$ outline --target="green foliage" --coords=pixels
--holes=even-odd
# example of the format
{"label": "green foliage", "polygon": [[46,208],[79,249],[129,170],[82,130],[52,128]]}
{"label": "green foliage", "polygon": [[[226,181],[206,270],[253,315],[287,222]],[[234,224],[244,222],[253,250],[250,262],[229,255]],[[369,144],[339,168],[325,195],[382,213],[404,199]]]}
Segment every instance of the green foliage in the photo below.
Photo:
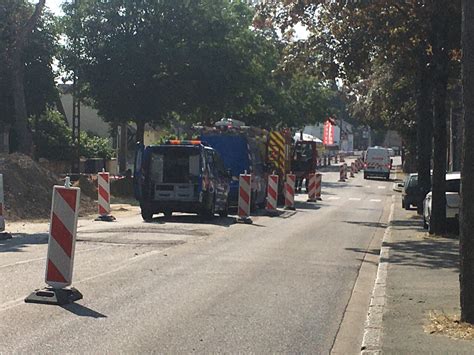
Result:
{"label": "green foliage", "polygon": [[[30,36],[24,51],[22,59],[25,67],[25,95],[28,115],[39,115],[43,113],[47,106],[54,104],[57,97],[52,66],[53,57],[57,54],[59,33],[54,17],[49,13],[44,13],[37,23]],[[12,50],[15,45],[15,35],[19,28],[19,24],[26,21],[33,11],[33,7],[27,0],[5,0],[0,3],[0,123],[13,123],[14,117],[12,90],[12,60],[11,56]]]}
{"label": "green foliage", "polygon": [[[30,123],[34,128],[33,140],[36,147],[36,156],[52,160],[69,160],[73,153],[72,138],[72,131],[66,123],[60,113],[51,109],[47,109],[44,114],[40,115],[37,119],[30,117]],[[114,155],[108,139],[95,136],[82,131],[81,138],[80,155],[86,158],[102,158],[109,159]]]}

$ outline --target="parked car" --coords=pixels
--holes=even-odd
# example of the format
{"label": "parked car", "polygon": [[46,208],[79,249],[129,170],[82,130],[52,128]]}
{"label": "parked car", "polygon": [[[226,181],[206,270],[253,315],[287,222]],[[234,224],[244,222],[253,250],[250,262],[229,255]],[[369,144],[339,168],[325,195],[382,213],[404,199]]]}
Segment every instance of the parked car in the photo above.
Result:
{"label": "parked car", "polygon": [[387,148],[379,147],[369,147],[365,155],[364,171],[364,180],[372,176],[386,178],[384,179],[389,180],[390,176],[391,162],[389,151]]}
{"label": "parked car", "polygon": [[221,158],[217,152],[212,148],[203,144],[199,141],[183,141],[173,140],[161,145],[146,147],[140,144],[137,149],[134,178],[134,190],[136,199],[140,202],[141,214],[145,221],[151,220],[154,214],[159,213],[169,216],[174,212],[197,213],[205,217],[213,217],[216,212],[222,217],[227,216],[228,212],[228,198],[231,175],[225,168]]}
{"label": "parked car", "polygon": [[[457,224],[459,220],[460,196],[460,192],[461,176],[460,172],[455,172],[446,174],[446,215],[448,222],[452,222]],[[430,225],[431,218],[432,212],[432,192],[429,192],[426,196],[424,200],[423,209],[423,225],[425,229],[429,229]]]}
{"label": "parked car", "polygon": [[418,173],[413,173],[408,175],[407,176],[403,184],[402,195],[402,208],[409,210],[411,206],[417,206],[418,201],[421,201],[420,194],[421,192],[418,187]]}

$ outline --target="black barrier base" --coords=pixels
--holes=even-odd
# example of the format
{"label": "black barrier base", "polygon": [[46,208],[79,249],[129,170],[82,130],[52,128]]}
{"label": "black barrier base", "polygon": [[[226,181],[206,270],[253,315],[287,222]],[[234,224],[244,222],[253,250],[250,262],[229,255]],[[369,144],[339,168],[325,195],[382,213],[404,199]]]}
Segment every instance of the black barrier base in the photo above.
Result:
{"label": "black barrier base", "polygon": [[100,216],[95,219],[95,221],[97,221],[112,222],[116,220],[117,219],[113,216],[109,215],[102,215],[104,216]]}
{"label": "black barrier base", "polygon": [[40,290],[36,290],[31,294],[25,298],[25,303],[34,303],[54,305],[58,305],[60,306],[72,303],[83,298],[83,296],[78,290],[74,288],[66,289],[56,289],[49,287]]}
{"label": "black barrier base", "polygon": [[11,234],[6,232],[2,232],[1,234],[0,232],[0,241],[3,240],[11,239],[12,237],[12,235]]}
{"label": "black barrier base", "polygon": [[312,203],[316,203],[317,201],[317,199],[308,199],[307,202]]}
{"label": "black barrier base", "polygon": [[285,206],[284,209],[287,210],[295,211],[297,209],[294,207]]}
{"label": "black barrier base", "polygon": [[235,219],[237,223],[252,224],[253,223],[252,219],[249,217],[239,217]]}

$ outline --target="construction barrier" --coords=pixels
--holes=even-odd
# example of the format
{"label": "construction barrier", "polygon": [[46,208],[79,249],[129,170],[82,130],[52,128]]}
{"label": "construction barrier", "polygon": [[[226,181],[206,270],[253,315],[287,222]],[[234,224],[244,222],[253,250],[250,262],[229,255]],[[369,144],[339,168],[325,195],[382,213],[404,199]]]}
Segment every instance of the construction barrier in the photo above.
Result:
{"label": "construction barrier", "polygon": [[275,212],[277,208],[278,194],[278,190],[279,176],[274,174],[273,174],[268,177],[267,196],[266,211],[271,213]]}
{"label": "construction barrier", "polygon": [[4,175],[0,174],[0,232],[6,231],[5,230],[5,221],[3,213],[4,209],[4,200],[3,181],[3,176]]}
{"label": "construction barrier", "polygon": [[78,215],[80,200],[80,188],[70,187],[70,181],[67,177],[65,187],[59,186],[54,186],[53,192],[47,258],[46,266],[45,281],[50,287],[42,290],[37,290],[24,300],[27,302],[34,303],[61,304],[70,303],[82,298],[80,292],[75,289],[65,289],[72,284],[72,280],[75,248]]}
{"label": "construction barrier", "polygon": [[10,233],[5,232],[5,227],[4,208],[4,201],[3,180],[3,176],[4,175],[0,174],[0,240],[4,240],[13,238],[12,237]]}
{"label": "construction barrier", "polygon": [[316,192],[316,174],[312,173],[308,175],[308,202],[315,202],[317,201]]}
{"label": "construction barrier", "polygon": [[344,177],[347,181],[348,177],[347,172],[348,171],[347,164],[345,163],[343,164],[344,168]]}
{"label": "construction barrier", "polygon": [[295,210],[295,191],[296,175],[291,173],[286,175],[285,190],[285,209]]}
{"label": "construction barrier", "polygon": [[315,185],[316,193],[316,199],[318,200],[322,200],[321,196],[322,184],[322,174],[320,173],[316,173],[315,176],[315,181],[316,187]]}
{"label": "construction barrier", "polygon": [[343,163],[341,166],[340,164],[340,168],[339,171],[340,175],[339,182],[344,182],[346,181],[345,176],[345,167]]}
{"label": "construction barrier", "polygon": [[344,155],[340,155],[340,162],[345,162],[345,160]]}
{"label": "construction barrier", "polygon": [[351,163],[350,176],[352,178],[356,177],[355,176],[354,173],[355,175],[355,163]]}
{"label": "construction barrier", "polygon": [[250,215],[251,203],[251,175],[246,173],[240,174],[239,181],[239,187],[238,210],[238,221],[246,223],[251,223]]}
{"label": "construction barrier", "polygon": [[103,171],[98,173],[98,207],[99,217],[95,220],[106,221],[114,221],[116,218],[110,215],[110,176],[108,172]]}

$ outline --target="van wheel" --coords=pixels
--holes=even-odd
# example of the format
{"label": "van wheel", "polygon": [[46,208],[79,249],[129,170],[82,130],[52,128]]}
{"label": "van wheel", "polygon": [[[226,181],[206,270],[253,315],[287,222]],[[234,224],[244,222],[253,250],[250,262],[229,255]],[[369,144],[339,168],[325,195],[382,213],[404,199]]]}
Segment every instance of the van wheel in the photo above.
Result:
{"label": "van wheel", "polygon": [[210,204],[210,206],[207,206],[203,207],[203,209],[199,214],[202,218],[209,219],[213,218],[215,214],[215,197],[216,196],[212,197],[212,201]]}
{"label": "van wheel", "polygon": [[145,222],[149,222],[152,221],[153,217],[153,213],[150,210],[142,208],[141,211],[141,215],[143,219]]}
{"label": "van wheel", "polygon": [[219,212],[219,216],[222,218],[224,218],[228,217],[228,209],[229,211],[228,203],[226,203],[226,205],[225,209]]}

